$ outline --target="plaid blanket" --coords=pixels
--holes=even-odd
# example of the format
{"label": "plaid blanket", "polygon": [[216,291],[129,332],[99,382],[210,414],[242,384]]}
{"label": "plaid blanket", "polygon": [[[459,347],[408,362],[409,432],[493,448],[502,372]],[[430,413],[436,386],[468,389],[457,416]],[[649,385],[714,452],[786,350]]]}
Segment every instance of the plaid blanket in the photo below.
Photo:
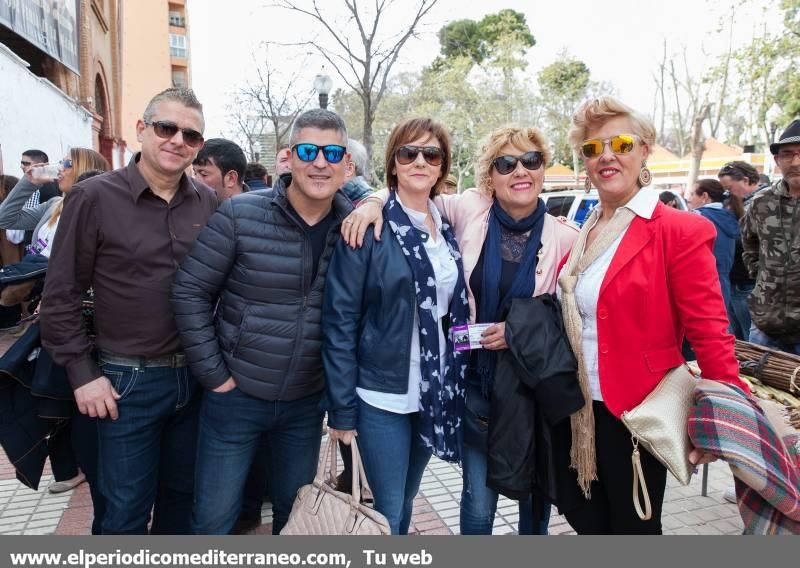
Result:
{"label": "plaid blanket", "polygon": [[695,406],[688,421],[688,434],[694,446],[727,462],[734,473],[738,505],[745,527],[745,534],[800,534],[800,434],[788,425],[776,405],[749,397],[736,387],[715,381],[701,380],[695,392]]}

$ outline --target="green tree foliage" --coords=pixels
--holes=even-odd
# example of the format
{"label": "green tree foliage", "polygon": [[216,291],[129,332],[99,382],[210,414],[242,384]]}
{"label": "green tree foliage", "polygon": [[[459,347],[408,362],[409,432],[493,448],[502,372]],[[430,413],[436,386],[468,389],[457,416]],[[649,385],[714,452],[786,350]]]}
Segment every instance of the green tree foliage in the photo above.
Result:
{"label": "green tree foliage", "polygon": [[441,54],[432,67],[437,68],[466,57],[478,66],[490,62],[495,64],[512,59],[519,65],[525,65],[521,57],[529,48],[534,46],[536,42],[526,22],[525,14],[509,9],[504,9],[496,13],[489,14],[479,21],[467,19],[456,20],[446,25],[440,30],[438,35],[441,47]]}
{"label": "green tree foliage", "polygon": [[538,103],[543,110],[543,119],[546,133],[554,147],[554,162],[572,166],[573,162],[572,150],[567,140],[571,117],[578,105],[587,97],[592,84],[590,71],[586,64],[562,52],[560,59],[541,70],[538,75],[539,91]]}
{"label": "green tree foliage", "polygon": [[487,46],[479,23],[469,19],[453,21],[441,28],[438,34],[441,47],[442,61],[450,61],[465,57],[480,65],[487,56]]}

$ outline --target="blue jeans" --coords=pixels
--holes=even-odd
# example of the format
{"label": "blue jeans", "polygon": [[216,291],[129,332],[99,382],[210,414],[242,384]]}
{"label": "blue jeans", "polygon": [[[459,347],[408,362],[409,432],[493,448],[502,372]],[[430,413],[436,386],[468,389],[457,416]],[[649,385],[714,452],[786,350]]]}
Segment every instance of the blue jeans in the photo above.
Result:
{"label": "blue jeans", "polygon": [[266,435],[271,453],[269,460],[273,509],[273,534],[279,534],[286,523],[298,491],[302,486],[312,483],[316,472],[319,456],[323,415],[320,404],[322,393],[291,401],[267,401],[250,396],[236,388],[226,393],[205,392],[201,409],[195,482],[196,493],[192,519],[192,531],[196,534],[229,534],[234,526],[243,504],[243,492],[248,475],[262,441],[262,436]]}
{"label": "blue jeans", "polygon": [[243,492],[243,502],[241,510],[241,514],[250,519],[256,518],[261,519],[261,512],[265,496],[269,496],[270,486],[269,456],[270,452],[268,439],[263,436],[247,478]]}
{"label": "blue jeans", "polygon": [[800,343],[788,343],[772,338],[764,333],[753,323],[750,330],[750,342],[774,349],[797,355],[800,355]]}
{"label": "blue jeans", "polygon": [[102,534],[146,534],[151,511],[153,511],[152,534],[188,534],[190,526],[199,399],[196,385],[187,368],[152,367],[138,368],[104,363],[100,361],[101,368],[121,397],[118,401],[119,416],[117,420],[106,419],[97,421],[98,443],[98,476],[100,492],[106,499],[106,508],[102,523]]}
{"label": "blue jeans", "polygon": [[[463,481],[460,510],[460,531],[462,535],[491,535],[498,501],[498,492],[486,486],[487,476],[487,456],[484,451],[472,445],[464,444],[462,457]],[[531,497],[519,503],[519,519],[518,534],[523,535],[547,535],[550,515],[550,502],[541,503]],[[464,420],[468,420],[472,417],[467,413]],[[534,514],[534,508],[539,510]]]}
{"label": "blue jeans", "polygon": [[730,319],[731,331],[737,339],[748,341],[751,327],[751,317],[748,303],[748,299],[754,288],[755,284],[737,284],[731,283],[731,295],[728,310]]}
{"label": "blue jeans", "polygon": [[398,414],[374,407],[359,399],[357,426],[358,443],[367,478],[374,495],[374,508],[388,519],[392,535],[407,534],[411,520],[414,499],[417,494],[423,474],[432,454],[420,438],[418,413]]}

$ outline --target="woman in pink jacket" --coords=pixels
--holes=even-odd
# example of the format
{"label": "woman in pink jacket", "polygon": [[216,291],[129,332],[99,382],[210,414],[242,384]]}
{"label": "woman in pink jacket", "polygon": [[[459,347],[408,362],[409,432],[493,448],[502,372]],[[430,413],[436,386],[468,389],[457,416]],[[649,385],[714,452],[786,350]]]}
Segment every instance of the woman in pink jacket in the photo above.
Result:
{"label": "woman in pink jacket", "polygon": [[[484,143],[476,164],[477,188],[453,195],[440,195],[434,200],[439,210],[452,226],[461,251],[469,298],[472,323],[493,323],[484,333],[482,341],[483,349],[472,351],[466,377],[466,415],[464,419],[463,479],[460,525],[462,534],[491,534],[498,498],[497,492],[487,487],[487,441],[490,390],[494,376],[496,352],[507,348],[504,320],[512,298],[536,296],[555,292],[559,264],[568,254],[577,236],[577,228],[548,214],[545,205],[539,198],[544,179],[544,165],[551,159],[548,144],[538,129],[505,127],[492,132]],[[361,246],[367,225],[376,223],[374,234],[379,235],[382,222],[382,207],[389,193],[385,189],[370,197],[343,222],[342,234],[350,246]],[[546,534],[549,515],[549,505],[535,509],[531,500],[520,503],[519,534]]]}

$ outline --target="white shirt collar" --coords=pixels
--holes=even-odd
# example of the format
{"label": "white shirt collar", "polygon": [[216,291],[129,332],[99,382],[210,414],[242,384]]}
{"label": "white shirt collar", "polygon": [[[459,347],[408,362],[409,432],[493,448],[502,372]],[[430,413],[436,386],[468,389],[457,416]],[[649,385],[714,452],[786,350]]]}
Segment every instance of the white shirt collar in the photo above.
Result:
{"label": "white shirt collar", "polygon": [[[396,192],[396,198],[401,207],[416,228],[426,233],[430,232],[426,224],[425,225],[426,214],[406,207],[401,200],[399,193]],[[429,199],[427,200],[428,208],[434,222],[437,231],[441,232],[442,224],[441,215],[433,202]]]}
{"label": "white shirt collar", "polygon": [[[640,189],[623,207],[629,209],[638,216],[647,219],[651,219],[654,213],[656,207],[659,202],[659,195],[657,191],[647,190]],[[597,207],[599,209],[598,213],[602,212],[602,207],[599,203]]]}
{"label": "white shirt collar", "polygon": [[718,209],[723,209],[724,206],[722,202],[713,202],[702,206],[701,208]]}

